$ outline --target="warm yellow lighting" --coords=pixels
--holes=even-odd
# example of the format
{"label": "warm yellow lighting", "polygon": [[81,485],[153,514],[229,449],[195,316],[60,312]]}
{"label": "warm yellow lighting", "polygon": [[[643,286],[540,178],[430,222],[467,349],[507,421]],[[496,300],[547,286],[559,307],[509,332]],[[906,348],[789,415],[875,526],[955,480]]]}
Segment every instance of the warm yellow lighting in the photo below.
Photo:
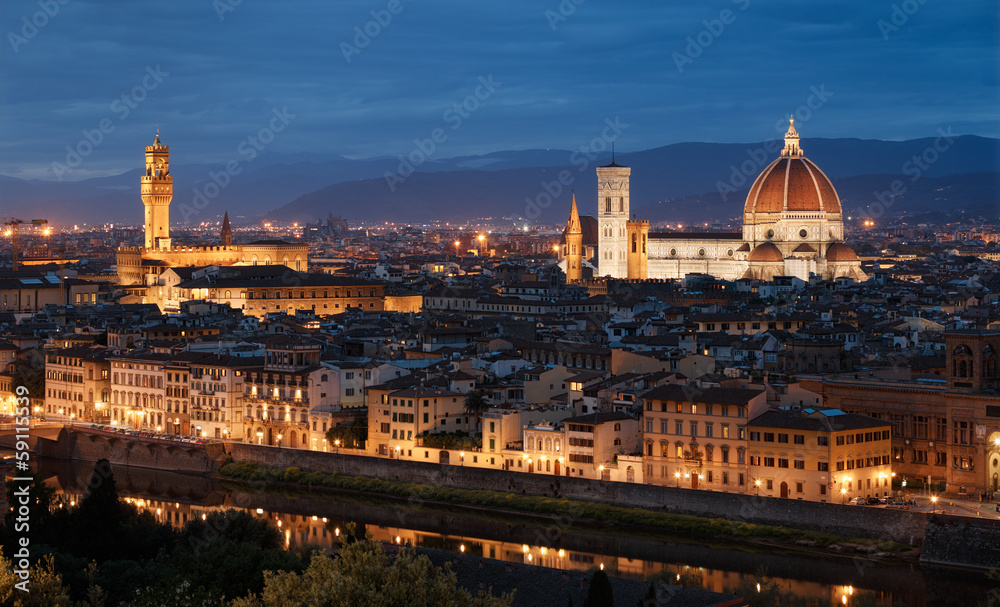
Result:
{"label": "warm yellow lighting", "polygon": [[522,551],[523,553],[527,553],[529,550],[529,549],[528,545],[522,545]]}
{"label": "warm yellow lighting", "polygon": [[755,485],[756,487],[760,487],[761,486],[761,482],[758,478],[758,480],[755,480]]}
{"label": "warm yellow lighting", "polygon": [[565,552],[563,549],[559,549],[558,554],[559,558],[563,558],[565,556]]}
{"label": "warm yellow lighting", "polygon": [[478,238],[479,241],[482,242],[485,240],[485,236],[483,235],[479,235]]}
{"label": "warm yellow lighting", "polygon": [[396,536],[395,540],[397,544],[401,544],[401,540],[400,536]]}
{"label": "warm yellow lighting", "polygon": [[463,543],[461,546],[460,544],[460,552],[464,553],[465,551],[465,547]]}

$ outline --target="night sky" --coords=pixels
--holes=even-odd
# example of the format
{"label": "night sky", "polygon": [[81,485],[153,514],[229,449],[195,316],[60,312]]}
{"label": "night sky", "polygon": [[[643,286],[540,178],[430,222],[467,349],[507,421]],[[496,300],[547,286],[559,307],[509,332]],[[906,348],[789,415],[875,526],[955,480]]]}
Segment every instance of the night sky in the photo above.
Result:
{"label": "night sky", "polygon": [[[561,0],[496,2],[384,0],[297,0],[293,3],[240,0],[163,1],[4,0],[0,22],[3,37],[0,64],[0,173],[21,178],[54,179],[53,162],[66,162],[68,145],[88,153],[65,180],[120,173],[138,166],[142,146],[151,143],[157,123],[177,162],[222,162],[238,157],[237,147],[265,128],[277,127],[265,150],[324,160],[336,154],[354,158],[405,155],[437,128],[448,134],[431,155],[441,158],[511,149],[576,148],[601,135],[607,118],[628,125],[618,139],[618,150],[640,150],[683,141],[746,142],[780,137],[780,117],[797,110],[801,136],[903,139],[935,136],[938,127],[951,127],[954,133],[1000,137],[998,79],[998,5],[995,0],[824,1],[781,3],[756,0],[721,0],[699,3],[635,1]],[[97,143],[89,153],[84,130]]]}

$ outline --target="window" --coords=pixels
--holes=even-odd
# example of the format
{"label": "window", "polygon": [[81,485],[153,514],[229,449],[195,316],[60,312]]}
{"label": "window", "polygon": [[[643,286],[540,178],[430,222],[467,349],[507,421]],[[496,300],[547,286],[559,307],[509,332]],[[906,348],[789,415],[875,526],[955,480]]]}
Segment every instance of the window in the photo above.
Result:
{"label": "window", "polygon": [[779,433],[778,436],[778,443],[782,443],[787,444],[789,440],[789,435],[787,434],[783,434]]}
{"label": "window", "polygon": [[760,432],[758,431],[750,431],[749,436],[750,434],[750,441],[755,441],[759,442],[760,440]]}
{"label": "window", "polygon": [[829,442],[828,441],[828,437],[826,436],[818,436],[817,439],[817,445],[820,446],[828,446]]}
{"label": "window", "polygon": [[345,395],[348,396],[352,396],[356,393],[354,388],[346,388],[345,391]]}
{"label": "window", "polygon": [[803,460],[794,460],[794,468],[798,470],[804,470],[805,468],[805,461]]}
{"label": "window", "polygon": [[969,444],[969,422],[965,421],[953,421],[953,427],[954,431],[953,436],[953,442],[957,444]]}
{"label": "window", "polygon": [[675,424],[675,434],[678,435],[683,435],[683,421],[676,421]]}
{"label": "window", "polygon": [[805,436],[796,434],[793,438],[794,442],[794,444],[799,445],[804,445],[805,443]]}
{"label": "window", "polygon": [[668,422],[665,420],[661,420],[660,427],[660,433],[663,434],[667,434],[668,432],[667,427],[668,429]]}
{"label": "window", "polygon": [[729,425],[727,424],[723,424],[721,425],[721,429],[722,435],[720,436],[724,439],[726,439],[730,438],[729,429]]}
{"label": "window", "polygon": [[789,466],[789,460],[786,458],[779,458],[777,462],[779,468],[786,468],[786,470]]}
{"label": "window", "polygon": [[755,456],[751,455],[749,459],[750,461],[750,465],[755,466],[759,466],[761,462],[761,457],[759,456]]}
{"label": "window", "polygon": [[935,465],[940,466],[947,466],[947,453],[939,451],[935,455]]}
{"label": "window", "polygon": [[767,432],[763,433],[763,442],[774,442],[775,438],[775,437],[774,433],[770,432]]}
{"label": "window", "polygon": [[714,437],[713,436],[713,424],[711,423],[706,423],[705,426],[705,437],[710,438]]}
{"label": "window", "polygon": [[825,472],[829,471],[829,467],[828,462],[818,462],[817,465],[817,471],[824,472]]}
{"label": "window", "polygon": [[693,437],[697,437],[697,432],[698,422],[690,422],[690,436]]}
{"label": "window", "polygon": [[773,489],[773,480],[769,478],[766,482],[766,486],[767,490],[772,491]]}

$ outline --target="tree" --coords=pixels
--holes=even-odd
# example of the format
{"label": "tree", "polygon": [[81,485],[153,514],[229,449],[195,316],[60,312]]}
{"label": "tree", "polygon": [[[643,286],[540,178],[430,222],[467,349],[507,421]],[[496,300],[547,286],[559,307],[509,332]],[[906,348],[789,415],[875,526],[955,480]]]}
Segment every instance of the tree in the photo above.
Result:
{"label": "tree", "polygon": [[22,581],[14,572],[14,563],[0,555],[0,604],[5,606],[10,605],[14,607],[69,607],[71,603],[67,588],[63,585],[61,576],[56,572],[52,554],[42,557],[29,571],[29,577],[28,592],[24,592],[15,586]]}
{"label": "tree", "polygon": [[37,350],[30,350],[12,363],[12,387],[25,386],[28,390],[27,396],[33,399],[43,399],[45,395],[45,357]]}
{"label": "tree", "polygon": [[404,550],[394,557],[386,554],[381,544],[369,539],[342,546],[337,556],[333,558],[319,552],[314,555],[308,568],[301,574],[290,572],[265,572],[265,587],[260,597],[251,595],[233,602],[232,607],[296,607],[302,605],[364,605],[368,607],[387,607],[399,605],[433,605],[441,607],[509,607],[513,595],[499,597],[481,592],[475,598],[466,590],[458,586],[456,575],[448,569],[437,569],[426,556],[417,556],[412,550]]}
{"label": "tree", "polygon": [[337,445],[336,441],[340,441],[339,446],[344,448],[353,449],[364,449],[367,441],[368,433],[368,424],[366,415],[358,415],[349,423],[340,424],[332,427],[327,431],[326,436],[329,445]]}
{"label": "tree", "polygon": [[465,395],[464,404],[465,412],[476,417],[477,428],[479,427],[481,415],[488,411],[490,406],[486,399],[487,395],[486,390],[471,390]]}
{"label": "tree", "polygon": [[597,570],[593,575],[590,584],[588,595],[583,605],[585,607],[614,607],[614,601],[613,590],[607,575],[603,570]]}

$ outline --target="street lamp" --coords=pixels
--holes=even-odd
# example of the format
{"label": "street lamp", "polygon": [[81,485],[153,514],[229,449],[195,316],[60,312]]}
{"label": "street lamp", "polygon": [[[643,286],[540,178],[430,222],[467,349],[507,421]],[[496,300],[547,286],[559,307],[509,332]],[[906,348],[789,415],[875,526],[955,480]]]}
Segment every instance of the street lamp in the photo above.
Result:
{"label": "street lamp", "polygon": [[679,488],[679,479],[681,475],[679,471],[676,471],[674,477],[675,475],[675,488]]}
{"label": "street lamp", "polygon": [[761,484],[761,482],[759,479],[755,479],[754,483],[756,492],[756,495],[759,496],[759,492]]}
{"label": "street lamp", "polygon": [[936,511],[936,505],[938,500],[938,496],[933,496],[931,497],[932,509],[932,513]]}
{"label": "street lamp", "polygon": [[334,442],[337,454],[338,452],[339,454],[340,441],[339,439],[336,439]]}
{"label": "street lamp", "polygon": [[460,453],[460,465],[464,466],[464,461],[465,453],[466,452],[462,451]]}
{"label": "street lamp", "polygon": [[846,503],[845,501],[846,499],[846,492],[847,492],[846,488],[841,487],[842,501],[842,505]]}
{"label": "street lamp", "polygon": [[277,436],[278,443],[277,447],[278,446],[280,449],[283,436],[283,435],[279,433]]}
{"label": "street lamp", "polygon": [[453,242],[456,249],[456,256],[459,256],[460,254],[459,252],[460,242],[461,241],[457,240]]}

